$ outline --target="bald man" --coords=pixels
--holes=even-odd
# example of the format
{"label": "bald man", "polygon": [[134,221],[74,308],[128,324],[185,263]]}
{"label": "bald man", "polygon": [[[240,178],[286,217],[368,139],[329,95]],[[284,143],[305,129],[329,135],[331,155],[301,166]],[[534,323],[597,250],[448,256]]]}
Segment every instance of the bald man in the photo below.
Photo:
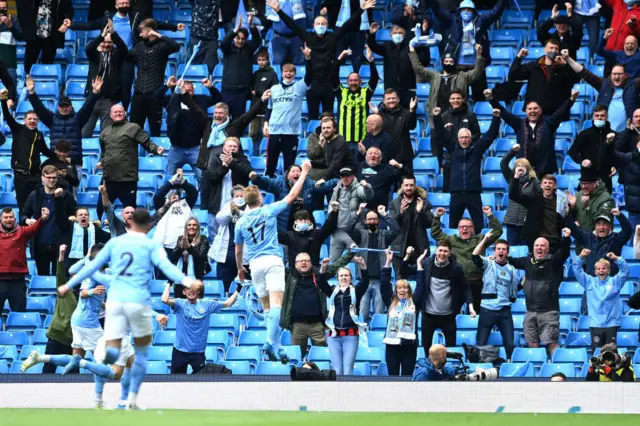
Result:
{"label": "bald man", "polygon": [[412,381],[441,381],[453,379],[454,373],[454,367],[446,365],[446,347],[440,344],[430,346],[428,359],[420,358],[417,362],[418,366],[415,370]]}
{"label": "bald man", "polygon": [[[139,178],[138,173],[138,145],[142,146],[147,152],[157,155],[163,154],[165,148],[155,145],[146,133],[138,124],[128,122],[124,107],[118,103],[110,109],[110,116],[112,123],[104,128],[100,135],[101,154],[96,167],[103,170],[103,177],[109,200],[115,204],[116,199],[120,199],[124,207],[136,207],[137,183]],[[99,215],[103,212],[99,211]]]}
{"label": "bald man", "polygon": [[386,164],[392,159],[394,158],[395,152],[393,145],[393,141],[391,137],[387,132],[383,131],[383,122],[382,117],[378,114],[370,114],[366,120],[366,130],[367,132],[364,138],[358,145],[359,156],[358,161],[364,161],[366,153],[370,147],[378,147],[383,155],[381,161]]}
{"label": "bald man", "polygon": [[625,38],[624,45],[622,50],[613,51],[605,49],[606,42],[609,37],[609,30],[607,30],[596,49],[596,53],[607,61],[613,64],[620,64],[624,66],[629,78],[634,79],[640,76],[640,53],[638,49],[638,41],[635,36],[629,35]]}
{"label": "bald man", "polygon": [[551,356],[558,346],[559,332],[559,287],[563,279],[563,266],[570,253],[570,239],[571,231],[566,227],[562,231],[561,247],[554,255],[549,255],[549,243],[547,239],[541,237],[535,240],[533,247],[533,252],[530,256],[516,258],[508,257],[508,262],[514,267],[525,271],[525,280],[523,285],[527,310],[524,319],[524,334],[530,348],[536,348],[542,345],[547,347]]}

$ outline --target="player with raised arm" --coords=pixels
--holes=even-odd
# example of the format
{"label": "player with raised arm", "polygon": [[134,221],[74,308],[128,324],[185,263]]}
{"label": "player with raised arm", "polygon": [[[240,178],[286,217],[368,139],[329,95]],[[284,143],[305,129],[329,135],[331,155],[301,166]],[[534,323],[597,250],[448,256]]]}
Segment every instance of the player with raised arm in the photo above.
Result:
{"label": "player with raised arm", "polygon": [[146,373],[148,347],[151,341],[153,330],[149,283],[153,278],[154,267],[158,268],[171,280],[200,292],[203,286],[202,282],[188,277],[170,262],[163,247],[147,237],[151,222],[151,217],[145,209],[137,209],[133,214],[131,231],[108,242],[93,261],[83,267],[69,282],[58,289],[59,294],[63,295],[110,262],[114,275],[107,296],[104,338],[107,342],[104,359],[104,364],[113,364],[120,358],[121,342],[130,328],[134,341],[134,350],[135,358],[131,371],[131,381],[128,399],[129,410],[138,410],[137,399],[139,389]]}
{"label": "player with raised arm", "polygon": [[244,193],[244,197],[247,207],[244,215],[237,222],[235,228],[235,255],[238,268],[238,277],[240,281],[244,281],[246,271],[243,266],[243,256],[245,244],[251,272],[252,281],[257,295],[260,299],[265,314],[267,334],[267,340],[262,349],[271,362],[279,360],[287,364],[289,360],[286,353],[280,346],[280,339],[282,332],[279,323],[285,288],[285,269],[278,241],[277,217],[299,197],[307,175],[311,167],[311,162],[305,161],[302,165],[302,173],[286,197],[280,201],[264,206],[262,196],[257,186],[249,186]]}

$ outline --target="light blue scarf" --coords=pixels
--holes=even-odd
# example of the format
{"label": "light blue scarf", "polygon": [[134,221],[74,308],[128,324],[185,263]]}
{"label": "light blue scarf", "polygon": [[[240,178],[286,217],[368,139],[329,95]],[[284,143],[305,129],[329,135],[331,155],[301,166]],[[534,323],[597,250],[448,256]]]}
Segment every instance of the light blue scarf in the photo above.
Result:
{"label": "light blue scarf", "polygon": [[383,343],[393,345],[398,345],[401,343],[401,339],[414,340],[416,339],[415,329],[416,321],[416,309],[412,299],[405,299],[400,301],[396,306],[389,310],[387,327]]}
{"label": "light blue scarf", "polygon": [[219,125],[216,124],[214,120],[211,127],[211,133],[207,145],[208,148],[215,146],[223,145],[226,136],[223,131],[225,130],[231,120],[228,117],[225,122]]}
{"label": "light blue scarf", "polygon": [[575,4],[574,11],[575,12],[581,15],[588,16],[592,16],[597,14],[600,10],[601,6],[598,0],[576,0]]}
{"label": "light blue scarf", "polygon": [[[74,223],[71,245],[71,249],[69,253],[69,258],[74,259],[82,259],[84,256],[84,247],[83,243],[84,235],[84,229],[78,223]],[[95,244],[95,229],[94,225],[90,222],[88,229],[88,245],[87,250]]]}
{"label": "light blue scarf", "polygon": [[462,43],[462,56],[470,56],[475,54],[475,34],[474,21],[473,19],[467,23],[462,22],[463,32]]}
{"label": "light blue scarf", "polygon": [[[349,0],[343,0],[341,4],[341,8],[336,22],[336,27],[342,27],[345,22],[351,17],[350,2]],[[363,11],[362,15],[360,29],[362,31],[368,31],[370,26],[368,18],[367,11]],[[361,0],[360,3],[362,6],[363,0]]]}
{"label": "light blue scarf", "polygon": [[[306,18],[306,15],[303,8],[301,0],[279,0],[281,10],[286,11],[285,5],[288,1],[291,6],[292,17],[294,21],[295,20]],[[280,18],[276,12],[269,6],[267,4],[265,15],[268,20],[275,22],[279,22]]]}
{"label": "light blue scarf", "polygon": [[[191,278],[195,279],[194,262],[193,256],[189,254],[187,262],[187,271],[186,275],[190,278]],[[180,271],[183,271],[184,262],[183,261],[183,256],[180,256],[177,265]]]}
{"label": "light blue scarf", "polygon": [[[334,337],[337,335],[333,318],[335,313],[335,299],[336,295],[340,292],[340,287],[339,285],[334,288],[332,295],[330,296],[329,303],[330,307],[326,322],[326,324],[330,331],[330,336]],[[357,303],[355,288],[352,284],[349,289],[351,300],[351,304],[349,308],[349,314],[356,326],[361,326],[356,311],[356,301]]]}

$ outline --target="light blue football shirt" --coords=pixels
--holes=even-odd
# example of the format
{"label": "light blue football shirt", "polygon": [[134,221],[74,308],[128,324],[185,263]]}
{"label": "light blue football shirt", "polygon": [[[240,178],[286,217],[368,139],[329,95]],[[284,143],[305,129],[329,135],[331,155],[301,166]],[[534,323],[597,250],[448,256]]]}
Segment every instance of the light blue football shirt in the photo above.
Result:
{"label": "light blue football shirt", "polygon": [[221,311],[223,306],[221,303],[210,299],[198,299],[195,304],[190,303],[185,299],[176,299],[174,309],[177,317],[176,328],[176,339],[174,345],[177,350],[188,353],[201,353],[205,351],[209,326],[209,321],[210,315]]}
{"label": "light blue football shirt", "polygon": [[284,200],[276,202],[248,212],[237,221],[235,229],[235,244],[244,244],[246,256],[249,262],[260,256],[274,255],[280,257],[281,253],[278,241],[277,222],[277,216],[285,210],[288,206]]}

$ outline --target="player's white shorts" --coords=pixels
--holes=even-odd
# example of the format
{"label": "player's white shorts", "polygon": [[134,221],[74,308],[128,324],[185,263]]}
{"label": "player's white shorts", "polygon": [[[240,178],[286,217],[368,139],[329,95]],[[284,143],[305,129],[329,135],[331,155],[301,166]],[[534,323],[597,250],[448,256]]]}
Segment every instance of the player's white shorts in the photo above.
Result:
{"label": "player's white shorts", "polygon": [[[134,352],[130,342],[130,336],[125,336],[121,341],[121,345],[120,356],[114,364],[122,367],[126,367],[127,362],[130,357],[134,355]],[[104,360],[106,347],[106,341],[104,337],[103,337],[98,340],[94,353],[94,357],[97,362],[101,362]]]}
{"label": "player's white shorts", "polygon": [[150,336],[153,334],[153,321],[154,313],[149,306],[136,303],[127,303],[112,301],[107,301],[106,306],[105,327],[104,336],[107,341],[124,338],[129,329],[134,338]]}
{"label": "player's white shorts", "polygon": [[96,347],[97,342],[104,334],[103,329],[99,327],[97,328],[90,328],[80,327],[71,325],[73,339],[71,347],[75,349],[82,349],[86,351],[93,351]]}
{"label": "player's white shorts", "polygon": [[250,269],[252,281],[257,295],[261,297],[267,296],[269,291],[280,291],[284,292],[285,288],[285,270],[282,258],[278,256],[270,255],[266,255],[257,257],[250,261]]}

